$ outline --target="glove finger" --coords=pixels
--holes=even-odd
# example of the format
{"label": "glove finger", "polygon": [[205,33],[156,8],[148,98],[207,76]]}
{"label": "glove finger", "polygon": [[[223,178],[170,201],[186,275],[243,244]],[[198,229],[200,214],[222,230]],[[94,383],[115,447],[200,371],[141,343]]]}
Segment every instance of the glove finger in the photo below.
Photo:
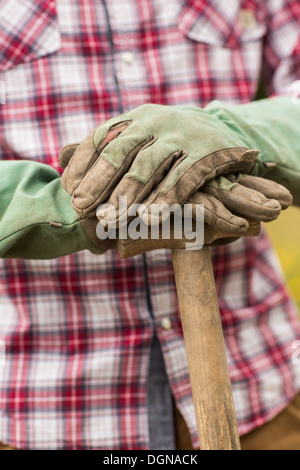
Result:
{"label": "glove finger", "polygon": [[192,205],[192,215],[194,219],[197,214],[196,209],[199,204],[202,204],[204,209],[204,222],[218,232],[225,233],[232,233],[232,235],[238,237],[244,234],[247,230],[249,226],[248,221],[231,213],[220,201],[211,195],[205,194],[200,191],[197,191],[190,197],[186,203]]}
{"label": "glove finger", "polygon": [[58,158],[59,164],[62,169],[65,170],[65,169],[69,163],[70,160],[73,155],[77,149],[79,147],[80,143],[76,143],[72,144],[69,144],[61,148]]}
{"label": "glove finger", "polygon": [[[219,246],[235,242],[238,239],[242,236],[233,236],[229,233],[218,231],[214,228],[210,227],[209,225],[205,224],[204,229],[204,241],[205,245],[215,246]],[[249,220],[249,227],[246,232],[241,235],[244,237],[255,237],[259,235],[261,231],[261,226],[260,222],[254,221]]]}
{"label": "glove finger", "polygon": [[[102,146],[103,138],[98,147],[95,147],[94,140],[94,131],[82,142],[72,157],[62,176],[62,183],[65,188],[72,196],[72,204],[77,213],[83,217],[95,215],[97,206],[109,197],[112,192],[119,182],[127,172],[139,151],[146,145],[153,140],[154,136],[149,136],[143,127],[138,122],[133,121],[120,135],[116,134],[115,138]],[[119,127],[123,126],[122,122]]]}
{"label": "glove finger", "polygon": [[181,205],[186,202],[190,195],[195,192],[208,182],[214,179],[225,172],[226,173],[240,172],[243,171],[249,173],[254,167],[259,151],[255,150],[249,150],[245,148],[230,148],[218,150],[202,158],[196,159],[195,155],[187,156],[168,176],[160,191],[152,202],[158,204],[166,203],[170,205],[177,203]]}
{"label": "glove finger", "polygon": [[[62,184],[66,191],[72,196],[74,190],[76,189],[87,170],[89,164],[91,160],[98,156],[98,152],[93,143],[94,130],[79,144],[72,156],[67,148],[63,148],[60,152],[58,159],[61,166],[64,170],[62,177]],[[70,157],[68,161],[68,156]],[[65,164],[67,160],[67,165]]]}
{"label": "glove finger", "polygon": [[[116,187],[107,201],[105,202],[112,207],[105,207],[104,213],[101,207],[98,209],[96,214],[100,221],[103,215],[107,224],[117,222],[122,226],[122,220],[126,218],[128,210],[133,204],[142,204],[138,213],[139,217],[147,209],[164,183],[166,178],[173,170],[185,157],[181,150],[175,147],[159,141],[154,141],[147,144],[139,153],[136,157],[130,169]],[[122,208],[120,205],[120,197],[122,197]],[[124,199],[125,194],[126,202]]]}
{"label": "glove finger", "polygon": [[[59,163],[62,169],[65,170],[71,158],[74,154],[78,147],[79,147],[80,143],[72,143],[74,144],[69,144],[63,147],[60,151],[58,158]],[[101,148],[113,140],[117,137],[126,129],[128,124],[120,124],[120,125],[109,130],[104,138],[101,142]],[[88,166],[91,167],[93,163],[91,159]]]}
{"label": "glove finger", "polygon": [[[270,180],[264,178],[247,175],[238,175],[238,177],[235,177],[237,182],[241,185],[246,187],[257,191],[265,195],[269,199],[273,199],[277,200],[280,204],[283,210],[285,210],[292,205],[293,199],[291,193],[283,186],[277,183]],[[231,177],[225,176],[231,181],[233,181]]]}
{"label": "glove finger", "polygon": [[[269,199],[259,192],[250,188],[241,185],[237,183],[231,184],[230,190],[226,189],[222,189],[226,185],[225,178],[220,177],[216,185],[207,184],[200,190],[205,193],[213,196],[223,203],[229,210],[241,216],[254,220],[265,222],[275,220],[281,214],[281,205],[276,199]],[[227,179],[227,184],[230,184]]]}

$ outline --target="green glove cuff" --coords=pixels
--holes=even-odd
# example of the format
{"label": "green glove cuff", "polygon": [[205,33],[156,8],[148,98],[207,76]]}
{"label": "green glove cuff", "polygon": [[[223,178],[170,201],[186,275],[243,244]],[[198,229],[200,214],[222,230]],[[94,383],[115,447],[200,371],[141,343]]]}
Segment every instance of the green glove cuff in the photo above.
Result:
{"label": "green glove cuff", "polygon": [[28,161],[0,161],[0,254],[1,258],[50,259],[59,257],[87,249],[95,253],[103,253],[91,241],[83,229],[79,217],[71,206],[71,199],[61,185],[60,175],[51,167],[40,163]]}
{"label": "green glove cuff", "polygon": [[284,186],[292,193],[294,200],[294,205],[300,205],[300,105],[294,102],[291,97],[276,97],[241,105],[228,106],[216,101],[211,103],[204,109],[227,125],[229,133],[235,132],[248,145],[260,150],[252,175],[267,178]]}

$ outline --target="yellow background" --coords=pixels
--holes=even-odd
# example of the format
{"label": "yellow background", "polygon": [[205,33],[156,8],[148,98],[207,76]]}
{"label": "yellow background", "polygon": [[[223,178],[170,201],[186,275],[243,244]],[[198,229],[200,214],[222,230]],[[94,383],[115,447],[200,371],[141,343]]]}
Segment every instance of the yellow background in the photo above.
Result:
{"label": "yellow background", "polygon": [[292,207],[287,210],[282,212],[279,218],[275,221],[264,225],[273,243],[278,256],[290,289],[297,304],[300,312],[300,229],[300,209]]}

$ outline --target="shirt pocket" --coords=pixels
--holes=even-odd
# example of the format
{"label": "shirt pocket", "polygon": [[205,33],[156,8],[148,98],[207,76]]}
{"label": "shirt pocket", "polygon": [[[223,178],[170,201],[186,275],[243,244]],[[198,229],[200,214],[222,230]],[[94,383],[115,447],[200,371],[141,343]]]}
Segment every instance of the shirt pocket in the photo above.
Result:
{"label": "shirt pocket", "polygon": [[240,48],[250,43],[255,44],[262,43],[264,37],[267,33],[266,18],[263,2],[255,0],[229,0],[222,2],[219,0],[186,0],[178,18],[178,27],[181,32],[190,39],[209,46],[230,49]]}
{"label": "shirt pocket", "polygon": [[10,69],[18,64],[30,62],[53,53],[60,49],[61,37],[57,21],[56,6],[55,1],[51,0],[17,0],[0,0],[0,71],[4,71]]}

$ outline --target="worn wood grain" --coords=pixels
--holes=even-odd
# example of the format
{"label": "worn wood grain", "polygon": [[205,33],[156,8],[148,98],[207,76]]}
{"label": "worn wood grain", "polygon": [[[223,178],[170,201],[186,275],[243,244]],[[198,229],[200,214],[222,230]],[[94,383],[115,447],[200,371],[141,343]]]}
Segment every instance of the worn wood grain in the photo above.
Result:
{"label": "worn wood grain", "polygon": [[200,446],[201,450],[240,450],[240,445],[230,381],[222,328],[209,246],[197,251],[173,250],[172,254],[177,291],[179,302],[192,391],[197,423]]}
{"label": "worn wood grain", "polygon": [[[177,240],[172,233],[169,239],[148,240],[117,240],[117,247],[121,258],[125,259],[154,249],[167,248],[171,250],[178,298],[179,302],[193,398],[200,446],[200,450],[240,450],[240,442],[237,426],[223,334],[209,245],[197,250],[185,250],[186,239]],[[206,232],[206,236],[214,242],[225,243],[230,234]],[[246,236],[255,236],[259,234],[261,224],[251,222]]]}

